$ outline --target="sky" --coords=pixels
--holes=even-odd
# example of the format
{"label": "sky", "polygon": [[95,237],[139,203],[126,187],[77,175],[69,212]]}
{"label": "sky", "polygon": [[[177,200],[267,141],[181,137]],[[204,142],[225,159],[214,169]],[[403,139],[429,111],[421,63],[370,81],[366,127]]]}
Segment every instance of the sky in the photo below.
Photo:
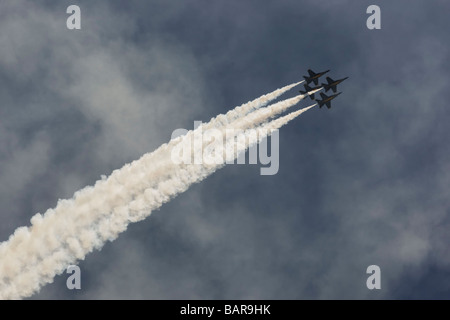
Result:
{"label": "sky", "polygon": [[[0,3],[0,234],[0,241],[6,241],[16,228],[30,225],[30,217],[55,206],[58,200],[69,198],[77,191],[168,141],[176,128],[193,129],[195,120],[204,121],[282,86],[302,80],[307,69],[328,70],[332,78],[350,77],[337,88],[343,92],[328,109],[313,108],[280,130],[279,172],[270,176],[260,176],[260,165],[229,165],[166,204],[143,221],[130,225],[122,235],[79,262],[82,290],[67,290],[67,273],[58,276],[30,299],[448,299],[450,295],[450,149],[448,145],[450,113],[447,102],[450,98],[449,21],[450,4],[446,1],[375,1],[252,0],[46,1],[5,0]],[[81,8],[81,30],[66,29],[67,7],[73,3]],[[368,30],[366,8],[373,3],[381,8],[381,30]],[[366,268],[377,264],[381,270],[381,290],[368,290]],[[296,95],[299,86],[282,97]],[[310,100],[299,103],[306,108]]]}

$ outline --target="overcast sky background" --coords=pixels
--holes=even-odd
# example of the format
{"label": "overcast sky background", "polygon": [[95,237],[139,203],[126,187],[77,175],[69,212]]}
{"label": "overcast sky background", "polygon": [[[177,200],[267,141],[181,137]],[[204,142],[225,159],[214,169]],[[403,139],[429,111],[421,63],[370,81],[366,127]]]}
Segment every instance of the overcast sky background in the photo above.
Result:
{"label": "overcast sky background", "polygon": [[[29,225],[31,216],[55,206],[58,199],[70,198],[74,192],[168,141],[175,128],[192,128],[195,120],[208,121],[211,117],[287,84],[301,80],[308,68],[319,71],[330,69],[331,78],[351,77],[338,88],[343,91],[330,110],[314,108],[280,130],[280,167],[277,175],[261,177],[258,165],[229,165],[170,202],[144,221],[132,225],[117,239],[79,263],[82,273],[82,290],[72,292],[65,287],[66,275],[58,276],[32,299],[409,299],[450,298],[450,161],[449,56],[450,5],[449,1],[328,1],[298,0],[262,1],[258,0],[108,1],[45,1],[3,0],[0,4],[0,239],[5,242],[18,226]],[[366,8],[373,3],[381,6],[382,30],[366,29]],[[373,264],[381,266],[382,289],[371,291],[366,288],[366,268]],[[66,8],[72,3],[81,6],[81,31],[66,29]],[[297,88],[282,97],[296,95]]]}

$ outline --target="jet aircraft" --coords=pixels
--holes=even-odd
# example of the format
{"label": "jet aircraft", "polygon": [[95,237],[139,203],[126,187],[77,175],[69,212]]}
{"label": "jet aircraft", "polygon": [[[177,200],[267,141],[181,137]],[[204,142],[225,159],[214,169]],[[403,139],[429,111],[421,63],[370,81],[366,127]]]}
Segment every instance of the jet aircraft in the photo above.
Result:
{"label": "jet aircraft", "polygon": [[331,100],[332,100],[342,93],[343,92],[340,92],[336,94],[329,96],[321,92],[320,95],[322,99],[323,100],[316,100],[317,103],[319,103],[319,108],[320,108],[325,104],[328,108],[329,110],[331,107]]}
{"label": "jet aircraft", "polygon": [[317,73],[316,73],[310,69],[308,70],[309,78],[308,76],[304,76],[305,79],[308,85],[310,82],[314,82],[316,86],[317,84],[318,86],[318,82],[319,78],[331,70],[327,70],[323,72]]}
{"label": "jet aircraft", "polygon": [[332,78],[328,77],[326,79],[328,83],[322,83],[323,89],[324,87],[325,92],[329,91],[331,88],[333,92],[336,93],[337,89],[337,87],[336,86],[345,80],[349,78],[348,77],[342,78],[344,79],[333,80]]}

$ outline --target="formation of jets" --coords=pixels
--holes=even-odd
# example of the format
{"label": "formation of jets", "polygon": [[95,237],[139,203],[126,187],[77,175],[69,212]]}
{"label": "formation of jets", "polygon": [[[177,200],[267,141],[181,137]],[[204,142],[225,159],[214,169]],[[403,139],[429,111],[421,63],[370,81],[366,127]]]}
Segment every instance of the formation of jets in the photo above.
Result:
{"label": "formation of jets", "polygon": [[[337,93],[337,85],[349,78],[347,77],[340,79],[334,80],[330,77],[326,77],[327,83],[322,83],[320,87],[318,84],[319,78],[329,72],[331,70],[327,70],[323,72],[316,73],[310,69],[308,71],[309,76],[303,76],[306,82],[304,85],[304,91],[300,89],[300,93],[307,94],[308,92],[323,88],[327,93],[331,89],[335,94],[329,96],[324,93],[320,93],[321,100],[317,99],[316,101],[319,105],[319,109],[324,105],[331,109],[331,100],[332,100],[342,93],[342,92]],[[315,93],[310,94],[310,99],[315,100]],[[312,81],[316,86],[312,87],[309,85]]]}

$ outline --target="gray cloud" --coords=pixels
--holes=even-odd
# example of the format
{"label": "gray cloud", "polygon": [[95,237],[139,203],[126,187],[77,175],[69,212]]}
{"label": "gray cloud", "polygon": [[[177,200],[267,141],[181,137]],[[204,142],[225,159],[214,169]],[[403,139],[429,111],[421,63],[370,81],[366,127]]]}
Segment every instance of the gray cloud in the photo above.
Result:
{"label": "gray cloud", "polygon": [[[312,110],[280,132],[280,169],[278,175],[261,177],[257,166],[228,166],[182,195],[139,224],[132,225],[119,239],[82,261],[83,289],[79,293],[67,291],[63,274],[33,298],[274,298],[423,298],[448,296],[448,235],[449,153],[446,143],[449,114],[447,105],[449,80],[447,3],[427,1],[382,3],[382,30],[369,32],[365,27],[367,1],[351,2],[279,1],[275,3],[246,0],[237,2],[221,1],[179,1],[169,5],[162,1],[90,3],[81,1],[83,30],[74,33],[65,29],[65,4],[48,1],[45,6],[23,1],[7,1],[1,3],[0,12],[8,12],[0,21],[0,116],[0,174],[3,184],[0,194],[2,209],[0,236],[5,241],[17,226],[26,225],[33,214],[54,206],[58,198],[70,197],[76,190],[167,141],[175,127],[191,128],[194,120],[203,120],[282,85],[298,80],[306,69],[332,69],[332,77],[351,76],[341,87],[344,92],[330,110]],[[383,289],[379,292],[367,291],[365,270],[369,264],[381,265]]]}

